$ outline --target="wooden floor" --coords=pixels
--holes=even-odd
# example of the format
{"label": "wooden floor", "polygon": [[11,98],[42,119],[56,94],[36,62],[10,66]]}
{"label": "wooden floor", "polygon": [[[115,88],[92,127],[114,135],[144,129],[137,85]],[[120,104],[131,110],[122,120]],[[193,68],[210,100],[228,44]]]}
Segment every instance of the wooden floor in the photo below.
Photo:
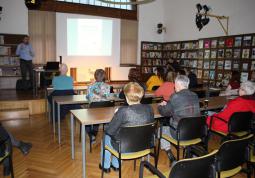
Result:
{"label": "wooden floor", "polygon": [[10,101],[27,100],[40,99],[44,99],[45,96],[44,91],[45,90],[39,90],[38,92],[38,96],[34,96],[32,90],[24,90],[8,89],[0,89],[0,101]]}
{"label": "wooden floor", "polygon": [[[82,177],[81,160],[81,145],[77,138],[78,134],[78,130],[77,128],[76,145],[76,153],[75,160],[71,160],[70,141],[69,118],[62,122],[63,137],[62,138],[62,144],[60,147],[57,142],[57,137],[53,135],[52,128],[48,121],[43,115],[33,116],[33,119],[10,121],[3,122],[3,125],[15,136],[19,139],[30,142],[34,145],[29,155],[25,156],[16,148],[14,150],[14,170],[16,178],[78,178]],[[101,134],[97,137],[97,141],[93,148],[93,153],[89,153],[87,148],[87,178],[100,178],[100,171],[98,167],[100,156],[100,142]],[[123,178],[137,178],[139,171],[139,161],[137,164],[136,171],[133,170],[133,161],[123,162]],[[165,153],[161,151],[159,161],[159,169],[166,172],[169,168],[169,164]],[[112,171],[110,174],[105,174],[105,178],[117,178],[118,174]],[[210,145],[211,149],[218,146],[218,139],[215,137]],[[246,177],[246,174],[240,174],[234,177],[237,178]],[[2,166],[0,166],[0,178],[2,177]],[[150,161],[153,161],[152,157]]]}

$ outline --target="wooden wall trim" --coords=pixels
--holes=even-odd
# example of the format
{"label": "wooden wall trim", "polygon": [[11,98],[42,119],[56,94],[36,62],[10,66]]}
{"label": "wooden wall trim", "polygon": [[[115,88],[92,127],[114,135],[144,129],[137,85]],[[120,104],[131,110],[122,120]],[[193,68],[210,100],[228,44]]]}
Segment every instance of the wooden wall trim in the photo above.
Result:
{"label": "wooden wall trim", "polygon": [[84,4],[69,3],[65,2],[49,1],[43,1],[40,8],[37,10],[45,11],[49,11],[67,13],[81,14],[90,15],[101,16],[115,18],[126,19],[133,20],[137,20],[137,11],[135,10],[129,10],[119,9],[104,7],[90,5]]}

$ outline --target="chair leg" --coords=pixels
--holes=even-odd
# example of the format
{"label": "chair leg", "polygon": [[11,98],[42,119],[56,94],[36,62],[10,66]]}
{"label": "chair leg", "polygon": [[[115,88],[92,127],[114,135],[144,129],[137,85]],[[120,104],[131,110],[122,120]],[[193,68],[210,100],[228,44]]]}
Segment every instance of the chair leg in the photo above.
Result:
{"label": "chair leg", "polygon": [[119,163],[119,178],[121,178],[121,170],[122,172],[121,166],[122,168],[121,163],[121,158],[120,155],[118,159]]}
{"label": "chair leg", "polygon": [[156,149],[155,145],[154,148],[154,161],[156,169],[157,169],[158,159]]}
{"label": "chair leg", "polygon": [[10,166],[9,164],[11,171],[11,178],[14,178],[13,163],[12,160],[12,155],[10,155],[9,158],[9,162]]}
{"label": "chair leg", "polygon": [[[103,144],[103,156],[102,161],[101,165],[102,163],[101,177],[102,178],[104,177],[104,168],[105,154],[105,148]],[[104,140],[103,141],[104,143]]]}
{"label": "chair leg", "polygon": [[180,152],[179,154],[180,150],[178,149],[180,149],[178,145],[177,150],[177,161],[179,161],[179,156]]}
{"label": "chair leg", "polygon": [[79,138],[79,142],[81,142],[81,131],[82,125],[80,123],[80,129]]}
{"label": "chair leg", "polygon": [[136,159],[134,159],[134,171],[136,171]]}

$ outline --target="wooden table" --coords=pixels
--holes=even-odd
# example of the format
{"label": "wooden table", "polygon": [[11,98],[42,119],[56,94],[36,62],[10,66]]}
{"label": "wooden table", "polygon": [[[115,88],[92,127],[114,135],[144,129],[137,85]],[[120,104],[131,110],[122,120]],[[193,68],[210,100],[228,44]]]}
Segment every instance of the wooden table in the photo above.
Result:
{"label": "wooden table", "polygon": [[[71,110],[71,118],[70,116],[71,128],[71,157],[73,160],[75,156],[74,133],[74,118],[78,120],[78,122],[80,122],[82,126],[82,162],[83,178],[87,177],[86,176],[86,152],[85,154],[86,148],[86,144],[85,127],[86,125],[90,125],[108,123],[112,120],[114,113],[119,106],[114,106],[114,107],[87,109]],[[201,108],[201,110],[205,110],[223,108],[226,103],[228,99],[229,98],[220,96],[218,97],[212,97],[207,100],[209,100],[208,107],[206,108]],[[152,106],[154,113],[154,117],[157,118],[161,117],[161,116],[158,111],[158,105],[159,104],[155,103],[150,105]],[[201,98],[203,99],[200,99],[200,102],[204,102],[205,98]]]}

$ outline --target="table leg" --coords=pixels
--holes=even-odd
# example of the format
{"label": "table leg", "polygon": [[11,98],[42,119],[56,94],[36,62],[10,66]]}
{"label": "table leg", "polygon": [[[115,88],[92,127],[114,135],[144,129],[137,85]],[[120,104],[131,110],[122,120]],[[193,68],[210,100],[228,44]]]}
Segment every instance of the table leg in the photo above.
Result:
{"label": "table leg", "polygon": [[75,152],[74,154],[75,147],[74,142],[74,117],[72,113],[71,114],[70,120],[71,124],[71,155],[73,160],[74,158],[75,154],[74,156]]}
{"label": "table leg", "polygon": [[58,119],[58,143],[61,144],[61,134],[60,121],[60,104],[57,104],[58,117],[57,115]]}
{"label": "table leg", "polygon": [[86,141],[85,138],[86,140],[85,133],[85,125],[82,124],[82,166],[83,178],[86,178],[86,147],[85,143],[86,145]]}
{"label": "table leg", "polygon": [[56,132],[55,119],[56,119],[55,116],[55,105],[54,96],[52,99],[52,112],[53,116],[52,114],[53,120],[53,130],[54,136]]}

